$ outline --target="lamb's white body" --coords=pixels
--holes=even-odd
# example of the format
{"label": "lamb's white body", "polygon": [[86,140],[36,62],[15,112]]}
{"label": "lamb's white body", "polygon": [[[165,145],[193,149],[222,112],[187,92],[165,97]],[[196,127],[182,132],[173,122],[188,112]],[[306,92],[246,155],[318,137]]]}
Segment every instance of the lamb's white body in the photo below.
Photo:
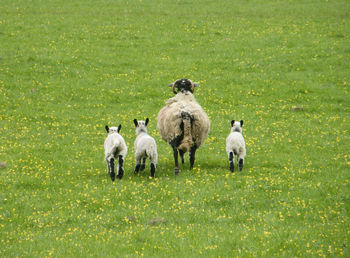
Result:
{"label": "lamb's white body", "polygon": [[123,137],[119,134],[120,127],[113,127],[109,128],[106,125],[106,129],[108,133],[108,135],[104,142],[105,156],[105,160],[107,164],[107,169],[108,175],[109,173],[113,182],[115,177],[114,168],[114,161],[115,157],[118,157],[118,161],[117,176],[121,179],[123,175],[123,162],[127,154],[127,147]]}
{"label": "lamb's white body", "polygon": [[121,155],[123,158],[124,159],[127,153],[127,147],[125,142],[123,138],[120,134],[116,133],[113,133],[108,135],[104,143],[105,153],[105,160],[107,161],[116,156]]}
{"label": "lamb's white body", "polygon": [[136,167],[135,168],[135,173],[138,173],[139,170],[144,170],[145,166],[145,162],[148,157],[150,159],[150,163],[151,177],[154,177],[155,173],[155,169],[157,164],[158,158],[157,147],[156,142],[152,136],[148,135],[147,131],[148,117],[145,121],[137,121],[135,118],[134,122],[136,127],[136,131],[137,137],[134,142]]}
{"label": "lamb's white body", "polygon": [[152,163],[157,164],[158,157],[157,152],[157,148],[155,140],[150,136],[146,133],[142,133],[137,136],[137,137],[134,144],[135,148],[135,158],[137,162],[144,158],[148,158],[150,159]]}
{"label": "lamb's white body", "polygon": [[234,158],[236,155],[238,164],[240,170],[242,170],[246,153],[245,141],[243,136],[242,133],[242,127],[243,123],[242,119],[241,122],[236,121],[236,123],[233,119],[233,123],[231,120],[231,131],[227,138],[226,139],[226,152],[227,152],[230,163],[230,170],[234,172]]}
{"label": "lamb's white body", "polygon": [[165,107],[164,107],[159,111],[157,127],[163,140],[164,140],[173,148],[175,165],[175,174],[179,173],[178,160],[178,150],[183,164],[184,162],[183,154],[190,151],[190,168],[192,169],[195,159],[195,152],[204,142],[210,130],[210,122],[208,116],[196,100],[193,94],[194,89],[197,84],[188,79],[181,79],[169,85],[173,88],[173,91],[176,95],[168,100]]}

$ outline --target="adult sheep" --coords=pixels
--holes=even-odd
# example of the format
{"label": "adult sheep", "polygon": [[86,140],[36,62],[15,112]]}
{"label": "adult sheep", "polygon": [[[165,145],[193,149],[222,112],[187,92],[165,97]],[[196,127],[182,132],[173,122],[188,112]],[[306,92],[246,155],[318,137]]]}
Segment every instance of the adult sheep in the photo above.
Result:
{"label": "adult sheep", "polygon": [[172,89],[175,95],[167,101],[166,106],[161,109],[158,115],[157,127],[161,135],[162,139],[166,141],[173,148],[173,152],[175,164],[175,174],[179,174],[178,157],[179,152],[183,165],[184,161],[184,153],[189,152],[190,162],[190,168],[192,169],[194,164],[196,151],[204,142],[210,130],[210,122],[208,116],[195,99],[193,93],[197,84],[188,79],[180,79],[169,85]]}

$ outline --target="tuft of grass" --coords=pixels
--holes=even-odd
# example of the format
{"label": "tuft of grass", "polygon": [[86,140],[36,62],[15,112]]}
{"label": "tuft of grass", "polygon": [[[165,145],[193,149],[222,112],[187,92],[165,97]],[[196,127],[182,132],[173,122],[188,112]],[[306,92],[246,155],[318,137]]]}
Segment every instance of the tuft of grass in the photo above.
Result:
{"label": "tuft of grass", "polygon": [[[3,2],[0,6],[0,180],[0,255],[5,257],[18,256],[201,256],[350,256],[349,190],[350,140],[349,134],[350,3],[344,0],[274,1],[231,1],[141,0],[137,1],[43,0]],[[194,94],[211,119],[211,131],[203,147],[197,151],[194,170],[189,170],[188,157],[178,176],[174,175],[171,148],[162,140],[156,128],[157,114],[172,93],[167,84],[183,76],[200,83]],[[134,158],[133,143],[135,136],[133,118],[150,117],[149,132],[158,142],[159,162],[154,180],[149,179],[148,169],[139,175],[133,175]],[[122,124],[121,132],[129,148],[125,163],[125,175],[122,180],[112,183],[107,175],[103,157],[104,127]],[[245,166],[242,172],[230,173],[225,149],[225,139],[229,132],[231,119],[243,119],[247,153]]]}

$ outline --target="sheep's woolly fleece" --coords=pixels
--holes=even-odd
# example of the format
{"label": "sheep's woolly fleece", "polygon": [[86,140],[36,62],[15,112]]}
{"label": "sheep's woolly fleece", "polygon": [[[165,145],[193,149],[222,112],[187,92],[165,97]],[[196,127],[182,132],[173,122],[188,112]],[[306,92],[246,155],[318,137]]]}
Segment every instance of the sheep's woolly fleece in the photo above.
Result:
{"label": "sheep's woolly fleece", "polygon": [[[208,117],[202,108],[197,102],[191,92],[178,92],[175,96],[167,101],[166,106],[161,109],[158,115],[158,121],[157,126],[163,140],[171,144],[172,141],[184,134],[183,139],[178,149],[179,149],[185,152],[190,150],[191,146],[195,144],[198,148],[203,144],[210,130],[210,122]],[[189,114],[193,124],[184,124],[183,131],[180,126],[180,125],[183,120],[182,114]]]}

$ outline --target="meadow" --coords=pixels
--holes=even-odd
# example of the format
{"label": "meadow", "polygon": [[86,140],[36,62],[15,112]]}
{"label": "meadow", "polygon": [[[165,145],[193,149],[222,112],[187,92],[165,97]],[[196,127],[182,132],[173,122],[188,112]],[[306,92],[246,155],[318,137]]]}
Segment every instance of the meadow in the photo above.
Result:
{"label": "meadow", "polygon": [[[0,257],[181,257],[319,257],[350,256],[350,61],[350,2],[346,0],[138,0],[12,0],[0,0],[0,163]],[[190,171],[188,157],[178,176],[174,176],[172,150],[160,137],[156,127],[158,112],[173,94],[168,84],[179,78],[189,78],[200,84],[194,95],[211,119],[211,131],[203,146],[197,151],[194,169]],[[149,169],[135,176],[133,143],[136,136],[133,119],[150,119],[148,132],[157,140],[159,159],[155,179],[149,179]],[[111,181],[106,172],[103,147],[106,123],[110,126],[122,125],[121,133],[129,148],[125,163],[125,174],[122,180]],[[225,151],[225,139],[229,132],[231,119],[244,120],[243,131],[247,147],[246,162],[242,172],[231,173]]]}

